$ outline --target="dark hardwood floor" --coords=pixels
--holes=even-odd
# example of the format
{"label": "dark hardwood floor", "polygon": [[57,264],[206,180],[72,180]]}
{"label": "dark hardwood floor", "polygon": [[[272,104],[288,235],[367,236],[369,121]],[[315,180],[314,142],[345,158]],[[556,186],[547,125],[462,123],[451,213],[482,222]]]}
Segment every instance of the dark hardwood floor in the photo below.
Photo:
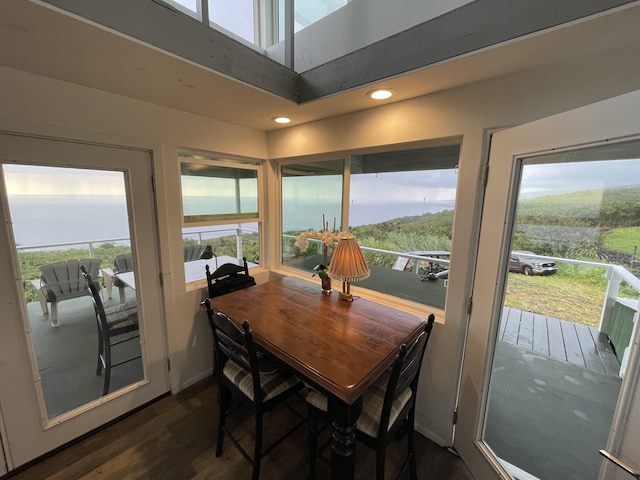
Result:
{"label": "dark hardwood floor", "polygon": [[[217,415],[216,387],[211,380],[205,380],[175,395],[165,397],[113,424],[7,477],[13,480],[51,479],[165,479],[169,480],[198,479],[242,480],[251,478],[251,468],[230,441],[226,440],[222,457],[215,458]],[[292,480],[308,478],[306,423],[270,453],[262,462],[261,478],[265,480]],[[446,449],[417,434],[418,475],[419,479],[450,480],[472,480],[461,460]],[[269,413],[265,421],[265,444],[296,418],[284,407]],[[364,480],[375,478],[375,458],[372,452],[362,445],[358,445],[357,455],[356,478]],[[387,451],[387,478],[398,478],[398,464],[393,460],[401,457],[407,444],[404,439],[390,445]],[[238,419],[236,425],[249,448],[252,444],[252,418],[241,414],[229,418]],[[329,478],[329,468],[318,461],[318,479]],[[292,406],[306,417],[306,407],[303,399],[295,399]],[[410,477],[406,471],[402,478]]]}

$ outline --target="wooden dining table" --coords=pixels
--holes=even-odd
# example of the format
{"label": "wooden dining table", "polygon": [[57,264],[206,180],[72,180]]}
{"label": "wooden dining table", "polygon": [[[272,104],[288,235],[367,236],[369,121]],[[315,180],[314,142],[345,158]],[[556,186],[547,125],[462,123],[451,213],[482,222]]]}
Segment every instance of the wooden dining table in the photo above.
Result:
{"label": "wooden dining table", "polygon": [[331,455],[331,479],[347,480],[354,478],[355,455],[355,423],[362,410],[362,394],[376,379],[391,366],[401,345],[411,343],[423,328],[424,318],[358,297],[351,302],[339,299],[337,293],[322,294],[320,284],[292,277],[285,277],[211,299],[212,307],[226,315],[238,325],[248,319],[256,343],[293,369],[299,377],[328,396],[328,413],[333,429]]}

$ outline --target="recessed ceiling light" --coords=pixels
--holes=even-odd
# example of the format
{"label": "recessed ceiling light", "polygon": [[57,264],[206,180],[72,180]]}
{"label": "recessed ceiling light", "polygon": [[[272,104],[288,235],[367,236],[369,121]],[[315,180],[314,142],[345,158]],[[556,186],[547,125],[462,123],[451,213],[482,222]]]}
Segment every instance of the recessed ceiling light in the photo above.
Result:
{"label": "recessed ceiling light", "polygon": [[280,124],[287,124],[291,122],[291,119],[283,116],[273,117],[273,121]]}
{"label": "recessed ceiling light", "polygon": [[388,89],[376,89],[378,90],[374,90],[367,93],[368,94],[366,95],[375,100],[382,100],[390,98],[393,94],[394,93],[392,90]]}

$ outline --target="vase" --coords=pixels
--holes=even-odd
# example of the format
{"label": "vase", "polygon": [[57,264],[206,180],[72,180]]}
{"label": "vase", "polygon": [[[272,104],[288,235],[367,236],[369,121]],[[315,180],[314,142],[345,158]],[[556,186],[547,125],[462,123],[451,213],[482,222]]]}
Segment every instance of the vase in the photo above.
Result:
{"label": "vase", "polygon": [[327,278],[325,279],[321,279],[322,293],[325,294],[329,294],[332,292],[331,283],[331,278]]}

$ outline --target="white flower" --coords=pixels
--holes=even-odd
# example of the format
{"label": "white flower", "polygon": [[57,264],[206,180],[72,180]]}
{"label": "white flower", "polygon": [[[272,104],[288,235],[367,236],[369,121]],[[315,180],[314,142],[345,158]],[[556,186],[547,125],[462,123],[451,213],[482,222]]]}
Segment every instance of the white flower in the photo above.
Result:
{"label": "white flower", "polygon": [[323,230],[319,231],[314,229],[311,229],[300,233],[296,238],[295,246],[302,251],[305,251],[308,247],[308,241],[310,238],[320,240],[325,245],[330,246],[337,242],[339,238],[343,235],[341,232],[333,232],[329,230]]}

